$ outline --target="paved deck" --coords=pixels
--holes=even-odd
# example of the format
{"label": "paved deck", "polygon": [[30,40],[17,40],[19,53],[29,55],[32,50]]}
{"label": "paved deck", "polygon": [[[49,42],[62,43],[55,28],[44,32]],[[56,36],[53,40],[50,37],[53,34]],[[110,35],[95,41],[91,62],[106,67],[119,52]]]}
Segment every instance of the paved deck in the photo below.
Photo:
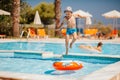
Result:
{"label": "paved deck", "polygon": [[[63,39],[59,38],[45,38],[35,39],[37,38],[30,39],[32,38],[26,39],[10,39],[4,38],[6,39],[0,39],[0,42],[8,42],[21,41],[26,41],[30,42],[28,41],[33,42],[39,42],[37,41],[42,42],[52,42],[55,43],[53,42],[58,43],[65,43],[65,39],[61,38]],[[77,39],[76,43],[87,42],[87,43],[92,42],[99,42],[102,41],[100,42],[113,43],[120,43],[120,38],[113,39],[107,40],[100,40],[90,39],[86,39],[82,38],[84,39]],[[71,39],[70,38],[70,40],[71,40]]]}

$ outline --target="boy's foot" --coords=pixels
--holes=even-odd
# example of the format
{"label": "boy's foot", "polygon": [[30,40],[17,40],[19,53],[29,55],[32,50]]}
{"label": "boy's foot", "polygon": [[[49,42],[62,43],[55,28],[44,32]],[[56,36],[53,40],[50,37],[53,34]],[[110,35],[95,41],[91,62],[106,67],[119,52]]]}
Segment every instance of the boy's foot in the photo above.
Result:
{"label": "boy's foot", "polygon": [[66,48],[66,56],[68,53],[68,48]]}
{"label": "boy's foot", "polygon": [[68,51],[66,51],[66,55],[68,55]]}
{"label": "boy's foot", "polygon": [[72,48],[72,43],[70,43],[70,48]]}
{"label": "boy's foot", "polygon": [[68,53],[65,54],[68,55]]}

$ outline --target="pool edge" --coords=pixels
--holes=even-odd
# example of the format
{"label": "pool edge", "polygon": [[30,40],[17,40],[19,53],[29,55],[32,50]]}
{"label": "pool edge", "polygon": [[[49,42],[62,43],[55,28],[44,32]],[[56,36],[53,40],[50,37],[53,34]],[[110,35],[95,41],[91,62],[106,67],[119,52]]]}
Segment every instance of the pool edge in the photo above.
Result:
{"label": "pool edge", "polygon": [[120,66],[120,61],[115,63],[114,63],[102,68],[102,69],[95,71],[90,74],[83,76],[85,77],[80,78],[80,80],[93,80],[91,79],[98,80],[120,80],[120,68],[119,70]]}

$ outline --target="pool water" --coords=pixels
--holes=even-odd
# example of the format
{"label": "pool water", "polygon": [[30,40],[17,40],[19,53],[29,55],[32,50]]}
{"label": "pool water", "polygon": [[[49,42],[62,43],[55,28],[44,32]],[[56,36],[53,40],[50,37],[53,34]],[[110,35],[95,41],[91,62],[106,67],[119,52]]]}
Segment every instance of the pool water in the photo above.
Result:
{"label": "pool water", "polygon": [[[49,75],[65,76],[74,77],[78,78],[79,77],[90,73],[101,68],[118,61],[120,59],[113,59],[99,58],[91,57],[93,58],[89,57],[71,56],[65,56],[61,58],[42,58],[40,54],[26,53],[21,53],[17,52],[19,53],[14,53],[14,57],[13,55],[11,56],[2,56],[6,53],[0,53],[1,54],[3,54],[0,57],[0,71],[8,71],[24,73],[36,74]],[[76,61],[82,63],[84,67],[80,70],[74,71],[67,71],[69,72],[65,71],[61,72],[62,71],[56,71],[53,67],[53,63],[57,61]]]}
{"label": "pool water", "polygon": [[[40,51],[48,51],[52,52],[56,54],[60,54],[65,53],[65,44],[63,43],[49,43],[35,42],[7,42],[3,43],[0,43],[0,50],[25,50]],[[113,55],[120,55],[120,44],[105,43],[104,42],[102,49],[102,54]],[[83,54],[87,53],[87,54],[91,53],[95,53],[96,52],[92,52],[84,50],[79,48],[79,45],[82,45],[80,44],[85,45],[90,45],[95,46],[98,44],[96,43],[88,43],[90,44],[84,43],[75,43],[72,48],[73,49],[69,49],[69,53],[76,53],[78,54],[85,53]]]}

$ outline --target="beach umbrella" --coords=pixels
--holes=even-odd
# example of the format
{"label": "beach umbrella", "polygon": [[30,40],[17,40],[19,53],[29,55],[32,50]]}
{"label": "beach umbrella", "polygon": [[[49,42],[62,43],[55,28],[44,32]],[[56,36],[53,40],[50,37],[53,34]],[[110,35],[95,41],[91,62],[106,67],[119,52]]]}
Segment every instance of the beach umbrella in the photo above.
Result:
{"label": "beach umbrella", "polygon": [[85,23],[88,28],[89,28],[89,27],[92,23],[91,17],[86,17]]}
{"label": "beach umbrella", "polygon": [[41,20],[38,12],[37,10],[34,18],[34,24],[40,25],[41,24]]}
{"label": "beach umbrella", "polygon": [[82,10],[78,10],[74,12],[73,11],[73,15],[76,17],[76,24],[77,32],[80,33],[78,32],[82,33],[81,30],[83,30],[80,26],[79,24],[78,26],[79,21],[77,21],[81,18],[85,18],[84,19],[89,15],[84,11]]}
{"label": "beach umbrella", "polygon": [[86,25],[91,25],[92,24],[91,17],[87,17],[86,20]]}
{"label": "beach umbrella", "polygon": [[89,25],[93,24],[92,23],[91,19],[92,15],[89,13],[82,10],[78,10],[74,12],[73,11],[73,15],[78,18],[83,18],[87,21],[85,23],[89,28]]}
{"label": "beach umbrella", "polygon": [[92,20],[91,19],[92,15],[88,12],[87,13],[88,16],[86,18],[86,22],[85,22],[88,27],[90,27],[88,26],[92,24]]}
{"label": "beach umbrella", "polygon": [[81,10],[79,10],[74,12],[73,11],[73,15],[74,15],[79,18],[85,18],[91,15],[88,15],[85,11]]}
{"label": "beach umbrella", "polygon": [[0,9],[0,15],[10,15],[10,12],[5,11]]}
{"label": "beach umbrella", "polygon": [[106,18],[120,18],[120,12],[116,10],[111,10],[113,11],[110,11],[106,13],[102,14],[102,16],[104,16]]}
{"label": "beach umbrella", "polygon": [[120,12],[116,10],[111,10],[113,11],[110,11],[106,13],[102,14],[102,16],[106,17],[104,18],[109,18],[113,19],[113,30],[116,26],[117,29],[117,19],[120,18]]}
{"label": "beach umbrella", "polygon": [[88,12],[86,12],[88,16],[89,17],[93,17],[92,14],[91,14]]}

